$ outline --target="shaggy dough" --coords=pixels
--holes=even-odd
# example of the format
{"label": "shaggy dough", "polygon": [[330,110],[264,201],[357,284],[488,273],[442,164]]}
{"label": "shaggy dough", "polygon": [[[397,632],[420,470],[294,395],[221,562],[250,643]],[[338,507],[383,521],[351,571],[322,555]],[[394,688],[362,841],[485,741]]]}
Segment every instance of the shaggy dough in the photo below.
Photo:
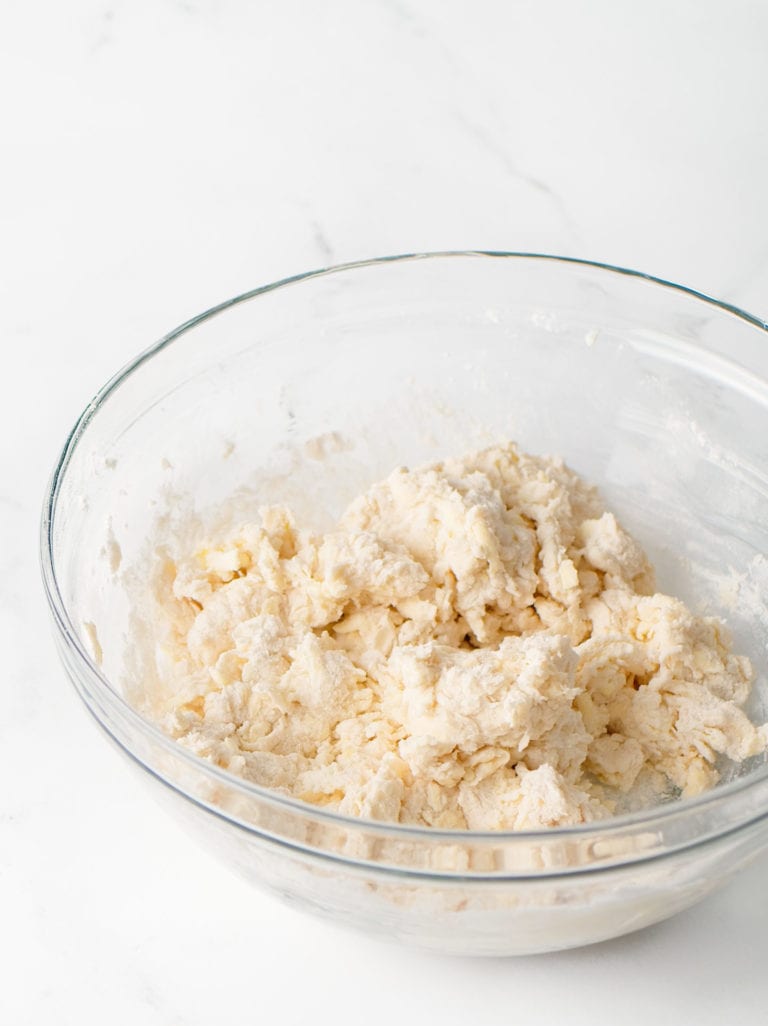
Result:
{"label": "shaggy dough", "polygon": [[679,600],[654,592],[653,570],[639,547],[604,508],[596,491],[557,460],[526,455],[510,444],[417,470],[399,469],[351,503],[335,530],[322,536],[299,530],[285,508],[264,508],[259,519],[179,560],[166,557],[156,580],[154,620],[158,651],[153,713],[173,737],[205,759],[266,787],[354,816],[439,827],[477,830],[526,829],[578,823],[611,815],[623,793],[698,793],[716,782],[718,756],[740,761],[764,750],[768,735],[741,711],[753,677],[749,660],[732,654],[721,622],[695,616]]}

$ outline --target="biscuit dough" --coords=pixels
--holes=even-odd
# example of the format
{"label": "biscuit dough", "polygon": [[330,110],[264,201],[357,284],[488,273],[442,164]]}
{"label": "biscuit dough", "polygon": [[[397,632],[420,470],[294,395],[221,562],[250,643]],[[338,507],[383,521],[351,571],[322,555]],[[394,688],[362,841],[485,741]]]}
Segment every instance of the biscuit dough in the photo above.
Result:
{"label": "biscuit dough", "polygon": [[579,823],[612,815],[632,795],[694,795],[716,783],[720,757],[741,761],[766,749],[767,727],[755,727],[742,710],[754,675],[748,659],[731,653],[727,633],[719,620],[695,616],[680,600],[654,592],[654,573],[641,549],[603,506],[598,494],[558,460],[529,456],[509,444],[416,470],[399,469],[355,500],[330,534],[318,535],[299,529],[287,509],[262,508],[259,519],[174,561],[166,556],[156,578],[153,618],[158,651],[153,711],[167,732],[199,756],[260,785],[351,816],[445,828],[484,830],[530,829]]}

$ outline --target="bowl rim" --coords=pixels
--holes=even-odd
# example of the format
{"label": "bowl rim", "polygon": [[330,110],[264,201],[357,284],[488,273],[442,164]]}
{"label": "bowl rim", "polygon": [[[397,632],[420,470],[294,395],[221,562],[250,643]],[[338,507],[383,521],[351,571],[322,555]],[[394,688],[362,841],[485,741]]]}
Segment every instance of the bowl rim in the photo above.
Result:
{"label": "bowl rim", "polygon": [[[143,716],[113,687],[85,647],[70,616],[58,582],[53,551],[57,504],[62,483],[74,452],[94,416],[121,384],[144,364],[195,327],[234,306],[273,291],[326,276],[388,264],[462,258],[541,262],[585,267],[636,280],[677,292],[731,315],[768,334],[768,322],[740,308],[695,289],[647,273],[604,262],[539,252],[468,249],[398,254],[336,264],[289,276],[247,291],[219,303],[185,321],[129,361],[101,387],[75,421],[61,449],[48,482],[40,519],[39,552],[43,584],[50,612],[59,635],[88,677],[98,685],[135,728],[194,769],[251,797],[336,826],[428,841],[467,842],[551,841],[557,838],[585,839],[624,828],[645,827],[714,805],[768,779],[768,764],[743,777],[715,787],[695,797],[677,799],[643,810],[579,824],[535,830],[482,831],[436,828],[367,819],[341,814],[258,785],[203,759],[163,732],[159,726]],[[157,776],[156,771],[116,738],[102,718],[85,702],[106,732],[145,769]],[[178,784],[163,778],[163,782],[179,791]],[[216,811],[232,822],[239,822],[221,810]],[[199,799],[183,792],[192,802]]]}

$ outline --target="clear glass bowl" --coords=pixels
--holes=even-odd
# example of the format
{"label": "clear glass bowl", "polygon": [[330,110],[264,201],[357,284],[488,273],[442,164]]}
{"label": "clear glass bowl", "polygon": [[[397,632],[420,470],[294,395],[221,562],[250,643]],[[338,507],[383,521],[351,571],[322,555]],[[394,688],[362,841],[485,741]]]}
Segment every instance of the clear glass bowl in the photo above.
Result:
{"label": "clear glass bowl", "polygon": [[693,903],[725,881],[768,843],[768,768],[764,760],[725,770],[722,784],[703,796],[597,824],[524,833],[445,832],[350,819],[263,790],[193,756],[140,715],[124,695],[125,664],[131,653],[125,567],[137,566],[161,514],[167,530],[181,507],[205,515],[228,495],[285,502],[320,526],[364,486],[398,466],[459,454],[499,438],[512,438],[528,451],[558,454],[592,482],[646,548],[659,569],[659,587],[729,621],[738,651],[750,655],[759,675],[749,712],[759,721],[767,718],[768,382],[748,369],[749,356],[768,343],[764,322],[694,292],[625,270],[535,255],[465,253],[382,259],[303,275],[244,295],[184,324],[115,376],[87,407],[68,439],[53,475],[41,527],[44,577],[62,663],[93,717],[192,832],[247,878],[302,906],[354,926],[433,949],[494,955],[538,952],[595,942],[653,923]]}

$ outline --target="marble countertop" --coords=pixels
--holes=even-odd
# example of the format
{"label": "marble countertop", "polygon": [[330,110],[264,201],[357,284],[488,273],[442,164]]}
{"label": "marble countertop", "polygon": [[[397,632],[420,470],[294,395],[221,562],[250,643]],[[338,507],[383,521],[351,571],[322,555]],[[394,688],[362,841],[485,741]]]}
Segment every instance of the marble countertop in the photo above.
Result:
{"label": "marble countertop", "polygon": [[[593,1],[542,0],[338,0],[247,3],[243,0],[45,0],[6,5],[0,42],[0,83],[5,101],[0,146],[0,335],[2,342],[3,485],[0,494],[5,542],[0,551],[0,626],[9,663],[3,674],[0,728],[0,895],[4,940],[0,1022],[193,1026],[213,1022],[478,1022],[710,1024],[763,1021],[768,997],[768,858],[761,859],[718,895],[659,927],[590,949],[512,961],[447,960],[369,941],[303,915],[246,886],[188,841],[94,728],[60,669],[50,637],[37,564],[37,525],[46,479],[66,431],[95,390],[131,356],[187,317],[247,288],[328,263],[398,252],[466,248],[529,250],[574,255],[633,267],[684,283],[768,317],[768,7],[761,0]],[[768,373],[768,349],[754,358]]]}

